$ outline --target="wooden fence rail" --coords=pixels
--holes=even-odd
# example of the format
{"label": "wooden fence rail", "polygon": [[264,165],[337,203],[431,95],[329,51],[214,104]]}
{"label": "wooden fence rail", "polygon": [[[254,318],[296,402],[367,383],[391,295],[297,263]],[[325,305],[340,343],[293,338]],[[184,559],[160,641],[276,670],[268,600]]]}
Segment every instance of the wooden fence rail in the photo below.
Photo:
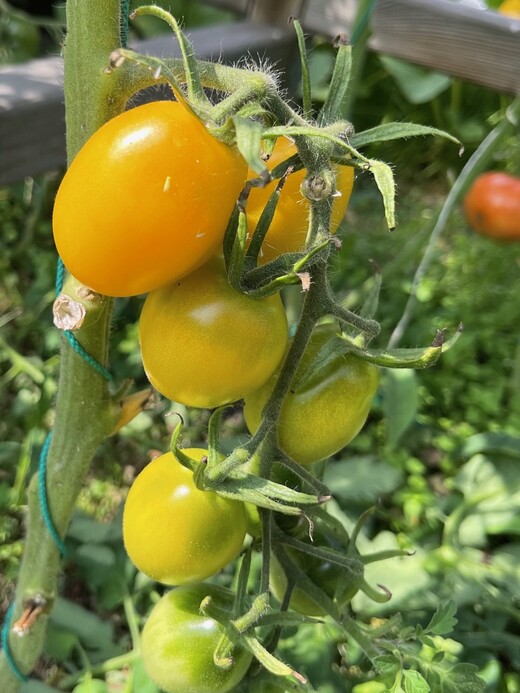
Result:
{"label": "wooden fence rail", "polygon": [[[476,10],[448,0],[378,0],[372,19],[373,32],[370,47],[375,50],[412,61],[498,90],[515,94],[520,93],[520,21],[490,12]],[[65,163],[62,64],[59,57],[49,57],[14,66],[0,67],[0,187],[61,166]],[[248,53],[262,56],[289,66],[294,63],[296,44],[293,31],[287,24],[288,16],[299,16],[307,32],[333,37],[341,33],[348,33],[356,12],[356,0],[211,0],[212,4],[236,10],[240,20],[235,23],[193,30],[190,34],[197,56],[209,59],[213,58],[231,62]],[[174,38],[160,38],[139,42],[134,47],[138,50],[159,56],[179,54]]]}

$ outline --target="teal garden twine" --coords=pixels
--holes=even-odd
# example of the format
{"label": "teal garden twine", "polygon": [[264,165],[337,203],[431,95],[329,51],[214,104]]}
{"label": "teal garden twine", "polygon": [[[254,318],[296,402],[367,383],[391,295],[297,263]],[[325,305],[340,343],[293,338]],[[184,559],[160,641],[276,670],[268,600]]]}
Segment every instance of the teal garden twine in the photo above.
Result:
{"label": "teal garden twine", "polygon": [[[66,555],[67,549],[65,543],[59,534],[52,519],[49,507],[46,483],[47,460],[48,452],[52,438],[52,433],[49,433],[44,442],[40,455],[38,473],[38,488],[41,511],[46,528],[57,546],[62,556]],[[9,643],[9,636],[14,609],[14,602],[8,608],[0,636],[0,644],[10,668],[17,679],[22,683],[28,681],[29,677],[20,670],[12,654]],[[112,379],[110,372],[87,352],[83,348],[71,331],[65,329],[64,333],[67,340],[76,353],[104,378],[108,380]],[[121,0],[121,23],[120,30],[122,47],[126,47],[128,36],[129,0]],[[58,258],[56,277],[56,294],[60,294],[64,282],[65,268],[61,258]]]}

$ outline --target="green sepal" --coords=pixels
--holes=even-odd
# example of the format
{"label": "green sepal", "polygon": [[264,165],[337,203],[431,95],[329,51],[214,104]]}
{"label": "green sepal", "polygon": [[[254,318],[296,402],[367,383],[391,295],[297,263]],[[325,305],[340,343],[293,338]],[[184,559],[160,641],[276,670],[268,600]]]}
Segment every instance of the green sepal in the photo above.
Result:
{"label": "green sepal", "polygon": [[228,245],[227,250],[229,254],[225,261],[228,281],[232,287],[241,292],[241,285],[244,268],[245,246],[247,235],[247,220],[245,212],[243,208],[239,207],[236,226],[230,250]]}
{"label": "green sepal", "polygon": [[110,69],[116,68],[123,64],[126,60],[146,68],[150,71],[159,84],[165,81],[171,88],[177,100],[190,110],[194,111],[188,102],[181,86],[167,63],[159,58],[148,55],[143,55],[132,50],[123,48],[119,48],[110,55]]}
{"label": "green sepal", "polygon": [[290,611],[292,612],[272,612],[262,615],[257,622],[258,627],[285,627],[298,626],[304,623],[319,623],[322,619],[308,616]]}
{"label": "green sepal", "polygon": [[309,66],[304,34],[299,20],[293,18],[292,22],[297,38],[300,59],[302,88],[302,97],[303,115],[305,119],[310,119],[312,110],[311,84]]}
{"label": "green sepal", "polygon": [[240,640],[262,665],[265,669],[278,676],[292,676],[302,683],[306,683],[307,679],[287,665],[272,655],[254,636],[243,634]]}
{"label": "green sepal", "polygon": [[223,252],[226,269],[228,268],[230,263],[238,227],[240,211],[237,205],[235,206],[232,212],[225,231],[223,241]]}
{"label": "green sepal", "polygon": [[276,544],[273,548],[273,552],[281,566],[286,576],[289,590],[295,585],[315,602],[328,614],[338,622],[341,620],[341,612],[334,602],[297,564],[289,555],[285,549],[281,544]]}
{"label": "green sepal", "polygon": [[341,116],[341,107],[349,86],[352,67],[352,46],[341,42],[337,52],[333,71],[329,86],[327,97],[318,116],[318,124],[322,126],[337,121]]}
{"label": "green sepal", "polygon": [[[328,239],[301,253],[286,253],[265,265],[251,270],[245,274],[242,280],[242,290],[253,298],[260,298],[272,295],[278,292],[284,286],[301,284],[303,291],[308,291],[312,277],[304,270],[312,262],[316,262],[318,256],[322,255],[323,260],[327,259],[330,245],[335,240]],[[259,279],[261,277],[267,280]]]}
{"label": "green sepal", "polygon": [[299,478],[300,482],[307,484],[318,496],[325,496],[329,494],[328,488],[317,477],[312,474],[302,465],[295,461],[280,450],[279,450],[276,456],[276,462]]}
{"label": "green sepal", "polygon": [[382,585],[378,585],[381,591],[377,590],[367,583],[366,580],[363,580],[360,586],[360,590],[368,597],[373,601],[377,603],[386,603],[391,600],[392,594],[388,589]]}
{"label": "green sepal", "polygon": [[354,577],[364,574],[364,566],[361,558],[354,557],[343,554],[331,548],[319,547],[307,542],[303,542],[286,534],[280,534],[279,541],[283,544],[303,553],[310,555],[322,561],[337,564],[343,568]]}
{"label": "green sepal", "polygon": [[246,253],[246,259],[244,265],[246,271],[254,269],[257,264],[257,259],[261,249],[262,244],[268,231],[276,210],[282,189],[285,182],[286,178],[282,177],[271,195],[262,211],[256,227],[253,233],[250,244]]}
{"label": "green sepal", "polygon": [[239,150],[251,169],[260,175],[265,173],[267,170],[265,163],[261,158],[261,146],[263,127],[261,123],[255,120],[236,115],[232,119],[235,126],[236,143]]}
{"label": "green sepal", "polygon": [[[200,609],[204,614],[217,621],[224,630],[224,634],[221,638],[214,652],[214,660],[216,665],[225,669],[229,667],[229,654],[233,647],[239,646],[250,651],[265,669],[278,676],[292,676],[302,683],[306,683],[306,679],[290,667],[279,660],[261,645],[254,634],[254,621],[245,632],[240,632],[235,626],[234,622],[229,620],[229,613],[219,605],[211,597],[207,597],[200,603]],[[265,609],[269,608],[268,601]]]}
{"label": "green sepal", "polygon": [[452,347],[460,337],[463,326],[459,326],[456,332],[449,340],[445,341],[444,336],[444,331],[438,331],[430,346],[419,348],[399,348],[384,350],[361,349],[353,339],[344,333],[340,338],[348,345],[346,351],[354,353],[361,358],[376,365],[389,368],[413,368],[420,369],[429,367],[435,364],[443,353]]}
{"label": "green sepal", "polygon": [[251,474],[241,473],[223,480],[215,481],[205,478],[204,485],[205,490],[212,490],[220,495],[244,502],[251,503],[257,506],[283,513],[293,515],[302,515],[301,506],[318,505],[329,500],[331,496],[317,496],[293,490],[282,485]]}
{"label": "green sepal", "polygon": [[374,318],[377,312],[379,302],[380,292],[382,284],[382,274],[378,265],[372,261],[372,266],[374,270],[373,280],[372,284],[359,313],[363,318]]}
{"label": "green sepal", "polygon": [[374,143],[427,135],[442,137],[462,146],[459,140],[450,134],[442,130],[436,128],[413,123],[402,123],[397,122],[391,123],[383,124],[362,132],[354,134],[350,139],[350,144],[357,149],[368,145]]}
{"label": "green sepal", "polygon": [[180,436],[184,422],[180,414],[176,414],[179,416],[179,422],[174,428],[170,442],[170,451],[174,457],[176,459],[187,469],[191,471],[195,474],[198,473],[201,467],[201,462],[194,460],[184,453],[178,445]]}
{"label": "green sepal", "polygon": [[381,367],[392,368],[410,368],[421,369],[429,367],[435,364],[443,352],[452,347],[460,335],[458,330],[450,340],[444,343],[443,332],[438,332],[435,339],[429,347],[413,348],[399,348],[384,350],[369,349],[360,347],[358,340],[345,333],[332,338],[325,343],[306,367],[292,383],[292,391],[297,392],[305,391],[315,380],[320,378],[337,358],[345,354],[353,354],[368,362]]}
{"label": "green sepal", "polygon": [[396,225],[395,214],[395,183],[393,173],[391,167],[387,164],[381,161],[370,158],[367,162],[368,167],[374,178],[383,199],[385,214],[385,218],[390,231],[394,230]]}
{"label": "green sepal", "polygon": [[204,91],[201,80],[197,61],[191,44],[180,28],[179,24],[172,14],[163,8],[156,5],[146,6],[143,5],[136,8],[131,14],[131,18],[141,15],[149,15],[154,16],[162,20],[168,24],[176,36],[181,52],[182,59],[185,71],[185,75],[188,97],[192,103],[200,104],[203,107],[208,106],[210,102]]}

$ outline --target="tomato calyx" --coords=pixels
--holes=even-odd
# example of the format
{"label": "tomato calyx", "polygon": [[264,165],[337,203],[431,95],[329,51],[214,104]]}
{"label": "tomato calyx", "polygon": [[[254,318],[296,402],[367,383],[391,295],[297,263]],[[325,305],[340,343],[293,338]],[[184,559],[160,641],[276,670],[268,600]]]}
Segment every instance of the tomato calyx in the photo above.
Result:
{"label": "tomato calyx", "polygon": [[[339,622],[343,620],[344,610],[358,591],[362,591],[371,599],[379,603],[387,602],[391,597],[389,590],[380,584],[377,590],[367,583],[364,577],[365,564],[389,558],[389,553],[361,556],[356,548],[356,541],[360,530],[373,509],[359,517],[350,537],[327,513],[319,511],[316,517],[316,525],[311,520],[311,529],[306,537],[301,535],[301,527],[289,533],[280,529],[279,525],[273,525],[272,532],[274,541],[272,546],[273,562],[271,569],[271,588],[281,603],[282,610],[290,607],[301,613],[311,616],[329,615]],[[398,550],[390,552],[392,557],[411,555],[408,551]]]}
{"label": "tomato calyx", "polygon": [[250,441],[249,445],[237,448],[227,458],[220,453],[218,442],[220,424],[225,408],[219,408],[213,414],[209,423],[208,455],[198,460],[189,457],[179,446],[180,435],[182,430],[181,420],[175,428],[171,440],[170,449],[175,458],[184,466],[193,472],[195,485],[201,490],[212,491],[224,497],[252,504],[259,507],[291,515],[302,515],[304,507],[310,507],[320,505],[331,498],[327,488],[307,473],[305,479],[312,483],[311,493],[291,489],[249,471],[248,466],[254,468],[254,442]]}

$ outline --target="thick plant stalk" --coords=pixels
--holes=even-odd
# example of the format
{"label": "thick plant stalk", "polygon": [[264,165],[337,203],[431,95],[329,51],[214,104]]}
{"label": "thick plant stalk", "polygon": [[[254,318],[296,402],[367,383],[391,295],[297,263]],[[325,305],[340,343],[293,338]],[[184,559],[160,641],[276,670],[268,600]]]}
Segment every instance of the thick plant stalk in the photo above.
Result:
{"label": "thick plant stalk", "polygon": [[[117,413],[111,404],[107,381],[63,339],[55,425],[47,460],[47,494],[50,513],[58,534],[64,537],[93,453],[112,428]],[[109,80],[104,71],[110,53],[120,45],[119,28],[119,0],[69,0],[67,7],[68,36],[65,51],[65,91],[68,158],[70,162],[87,138],[115,113],[113,104],[122,102],[108,97]],[[38,490],[38,478],[33,478],[29,491],[27,540],[16,590],[12,624],[16,622],[29,604],[40,603],[35,620],[22,636],[10,631],[8,638],[11,653],[20,671],[27,676],[36,664],[43,647],[48,616],[56,595],[57,577],[60,567],[60,553],[44,522]],[[86,315],[83,325],[74,334],[81,345],[99,364],[106,365],[112,300],[98,296],[91,300],[85,299]],[[0,654],[0,680],[2,693],[16,693],[21,683],[2,650]],[[66,289],[75,292],[79,287],[73,282],[67,282]]]}

